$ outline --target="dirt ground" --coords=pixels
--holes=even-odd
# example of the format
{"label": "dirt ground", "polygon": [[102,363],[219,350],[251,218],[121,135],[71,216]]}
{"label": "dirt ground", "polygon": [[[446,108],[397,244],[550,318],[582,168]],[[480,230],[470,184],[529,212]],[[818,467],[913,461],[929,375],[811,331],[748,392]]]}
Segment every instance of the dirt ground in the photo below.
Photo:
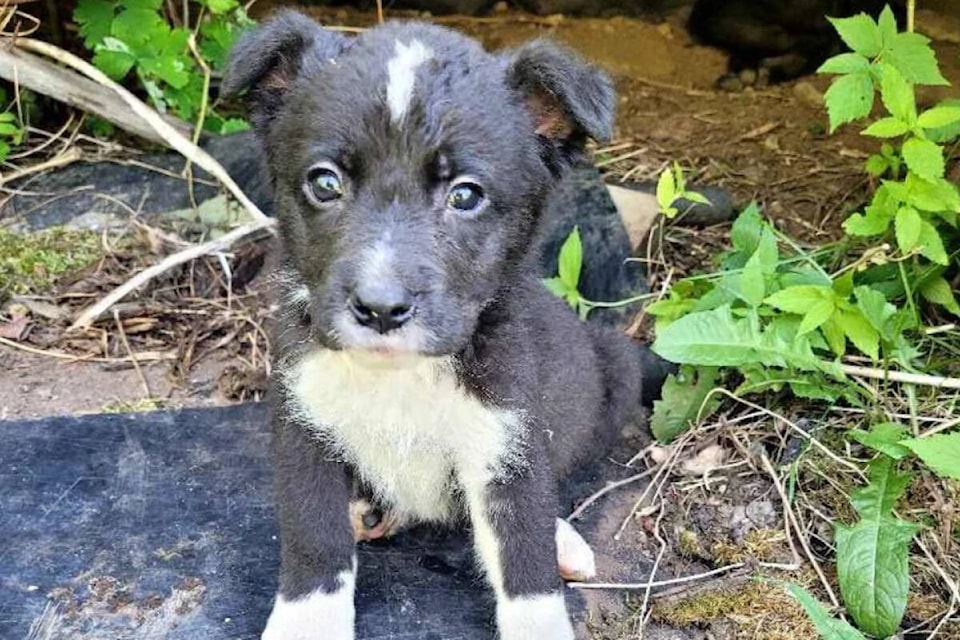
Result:
{"label": "dirt ground", "polygon": [[[571,44],[612,73],[620,94],[616,141],[595,150],[595,160],[611,180],[650,181],[672,160],[692,169],[694,183],[725,186],[739,206],[756,199],[781,228],[802,241],[821,243],[836,236],[842,219],[865,201],[870,186],[861,168],[876,141],[862,138],[853,127],[828,136],[822,97],[830,78],[809,77],[775,86],[722,91],[714,84],[727,68],[724,53],[694,44],[684,28],[683,12],[656,19],[577,19],[501,13],[488,18],[445,17],[437,20],[480,38],[490,48],[506,47],[545,34]],[[760,561],[785,565],[793,562],[784,531],[781,500],[756,448],[758,441],[789,452],[796,439],[783,424],[757,413],[752,424],[758,434],[754,443],[736,429],[743,416],[724,419],[678,448],[695,461],[706,451],[715,456],[685,472],[679,453],[672,483],[660,484],[656,494],[664,509],[648,512],[654,493],[644,500],[643,482],[620,495],[604,515],[618,526],[623,515],[640,526],[628,530],[628,545],[648,561],[658,561],[659,575],[676,577],[742,561],[743,565],[693,591],[668,592],[649,608],[642,591],[625,599],[617,596],[609,617],[598,613],[592,624],[596,637],[608,640],[635,639],[645,614],[652,614],[647,638],[814,638],[816,634],[791,600],[770,596],[769,589],[749,579]],[[224,343],[185,372],[176,366],[182,351],[174,341],[160,349],[158,360],[94,362],[51,356],[48,349],[30,352],[0,344],[0,419],[152,407],[202,406],[256,397],[262,386],[263,353],[259,360],[233,342],[250,332],[221,328],[212,343]],[[945,77],[960,88],[960,18],[920,13],[919,28],[933,34]],[[681,232],[667,235],[667,250],[676,252],[682,270],[706,266],[726,240],[722,228],[693,235]],[[329,25],[367,26],[374,16],[339,10],[314,10]],[[936,612],[944,602],[923,594],[912,599],[908,613],[917,622]],[[831,537],[823,521],[804,522],[818,553],[828,557]],[[921,101],[928,105],[958,88],[922,91]],[[789,577],[807,586],[817,584],[817,576],[808,569]],[[643,454],[648,463],[670,453],[648,447]],[[254,12],[261,14],[282,3],[261,1]],[[704,595],[691,606],[690,593]],[[629,453],[616,462],[624,466]]]}

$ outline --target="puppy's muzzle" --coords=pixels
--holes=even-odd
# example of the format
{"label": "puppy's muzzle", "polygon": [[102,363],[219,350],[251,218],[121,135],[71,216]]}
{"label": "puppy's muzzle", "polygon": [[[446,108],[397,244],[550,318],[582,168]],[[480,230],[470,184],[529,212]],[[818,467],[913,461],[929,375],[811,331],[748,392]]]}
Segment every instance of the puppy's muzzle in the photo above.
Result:
{"label": "puppy's muzzle", "polygon": [[382,335],[402,327],[414,316],[416,309],[413,297],[404,287],[394,283],[385,282],[374,285],[359,286],[348,296],[348,306],[353,317],[362,326],[373,329]]}

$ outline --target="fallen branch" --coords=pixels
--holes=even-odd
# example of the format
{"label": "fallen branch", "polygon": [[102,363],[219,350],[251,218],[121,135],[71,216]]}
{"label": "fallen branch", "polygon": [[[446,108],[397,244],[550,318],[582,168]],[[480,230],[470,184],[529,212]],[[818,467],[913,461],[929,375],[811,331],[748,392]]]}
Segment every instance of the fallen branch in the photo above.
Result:
{"label": "fallen branch", "polygon": [[[115,93],[106,90],[96,82],[45,59],[11,46],[0,46],[0,78],[52,98],[103,119],[132,134],[158,144],[166,144],[165,139],[146,121],[140,117]],[[189,130],[185,123],[177,121],[170,125],[185,132]],[[5,39],[4,45],[11,43],[13,39]],[[18,44],[24,41],[18,38]]]}
{"label": "fallen branch", "polygon": [[68,330],[87,327],[114,304],[155,277],[172,268],[203,256],[224,251],[235,243],[263,231],[272,231],[275,225],[275,219],[265,217],[237,228],[218,238],[199,245],[194,245],[168,256],[158,263],[142,270],[94,304],[84,309]]}
{"label": "fallen branch", "polygon": [[13,42],[21,49],[42,55],[64,64],[83,74],[90,79],[111,90],[138,116],[148,124],[165,143],[218,179],[244,207],[256,221],[263,221],[268,219],[263,213],[246,195],[229,175],[220,163],[167,122],[153,109],[144,103],[126,89],[110,79],[98,69],[74,55],[58,47],[39,40],[18,38]]}
{"label": "fallen branch", "polygon": [[952,378],[948,377],[889,370],[854,365],[842,364],[841,368],[845,374],[852,376],[878,380],[886,380],[908,384],[960,390],[960,378]]}

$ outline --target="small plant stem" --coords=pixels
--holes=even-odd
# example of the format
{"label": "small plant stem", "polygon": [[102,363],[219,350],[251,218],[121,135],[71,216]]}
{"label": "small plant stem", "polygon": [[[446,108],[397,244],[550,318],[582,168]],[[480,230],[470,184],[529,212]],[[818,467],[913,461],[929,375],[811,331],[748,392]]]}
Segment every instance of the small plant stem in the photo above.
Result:
{"label": "small plant stem", "polygon": [[916,0],[907,0],[907,23],[906,27],[908,32],[912,33],[915,29],[915,22]]}
{"label": "small plant stem", "polygon": [[886,380],[908,384],[960,390],[960,378],[954,378],[923,374],[918,374],[845,364],[839,365],[845,374],[878,380]]}
{"label": "small plant stem", "polygon": [[827,279],[831,280],[829,274],[824,270],[822,266],[818,263],[793,240],[770,224],[770,228],[779,240],[790,246],[798,255],[801,260],[807,262],[817,271]]}
{"label": "small plant stem", "polygon": [[656,293],[649,293],[634,297],[612,302],[599,302],[591,301],[581,297],[579,302],[591,308],[615,308],[654,298],[660,295]]}
{"label": "small plant stem", "polygon": [[382,0],[377,0],[377,14],[378,24],[382,24],[384,21],[384,17],[383,4]]}
{"label": "small plant stem", "polygon": [[898,266],[901,278],[906,294],[906,299],[913,318],[915,319],[920,318],[913,300],[913,292],[904,266],[903,261],[899,261]]}

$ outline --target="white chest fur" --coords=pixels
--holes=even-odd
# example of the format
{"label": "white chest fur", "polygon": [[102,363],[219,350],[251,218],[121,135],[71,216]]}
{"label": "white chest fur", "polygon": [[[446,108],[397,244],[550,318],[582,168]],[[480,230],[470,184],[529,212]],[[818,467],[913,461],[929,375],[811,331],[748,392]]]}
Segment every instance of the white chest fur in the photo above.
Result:
{"label": "white chest fur", "polygon": [[306,356],[286,377],[286,384],[308,423],[354,465],[387,505],[411,519],[439,521],[450,519],[454,506],[455,481],[466,491],[480,489],[520,451],[521,419],[517,412],[488,407],[461,388],[447,359],[411,357],[405,361],[387,361],[376,356],[340,351],[318,350]]}

